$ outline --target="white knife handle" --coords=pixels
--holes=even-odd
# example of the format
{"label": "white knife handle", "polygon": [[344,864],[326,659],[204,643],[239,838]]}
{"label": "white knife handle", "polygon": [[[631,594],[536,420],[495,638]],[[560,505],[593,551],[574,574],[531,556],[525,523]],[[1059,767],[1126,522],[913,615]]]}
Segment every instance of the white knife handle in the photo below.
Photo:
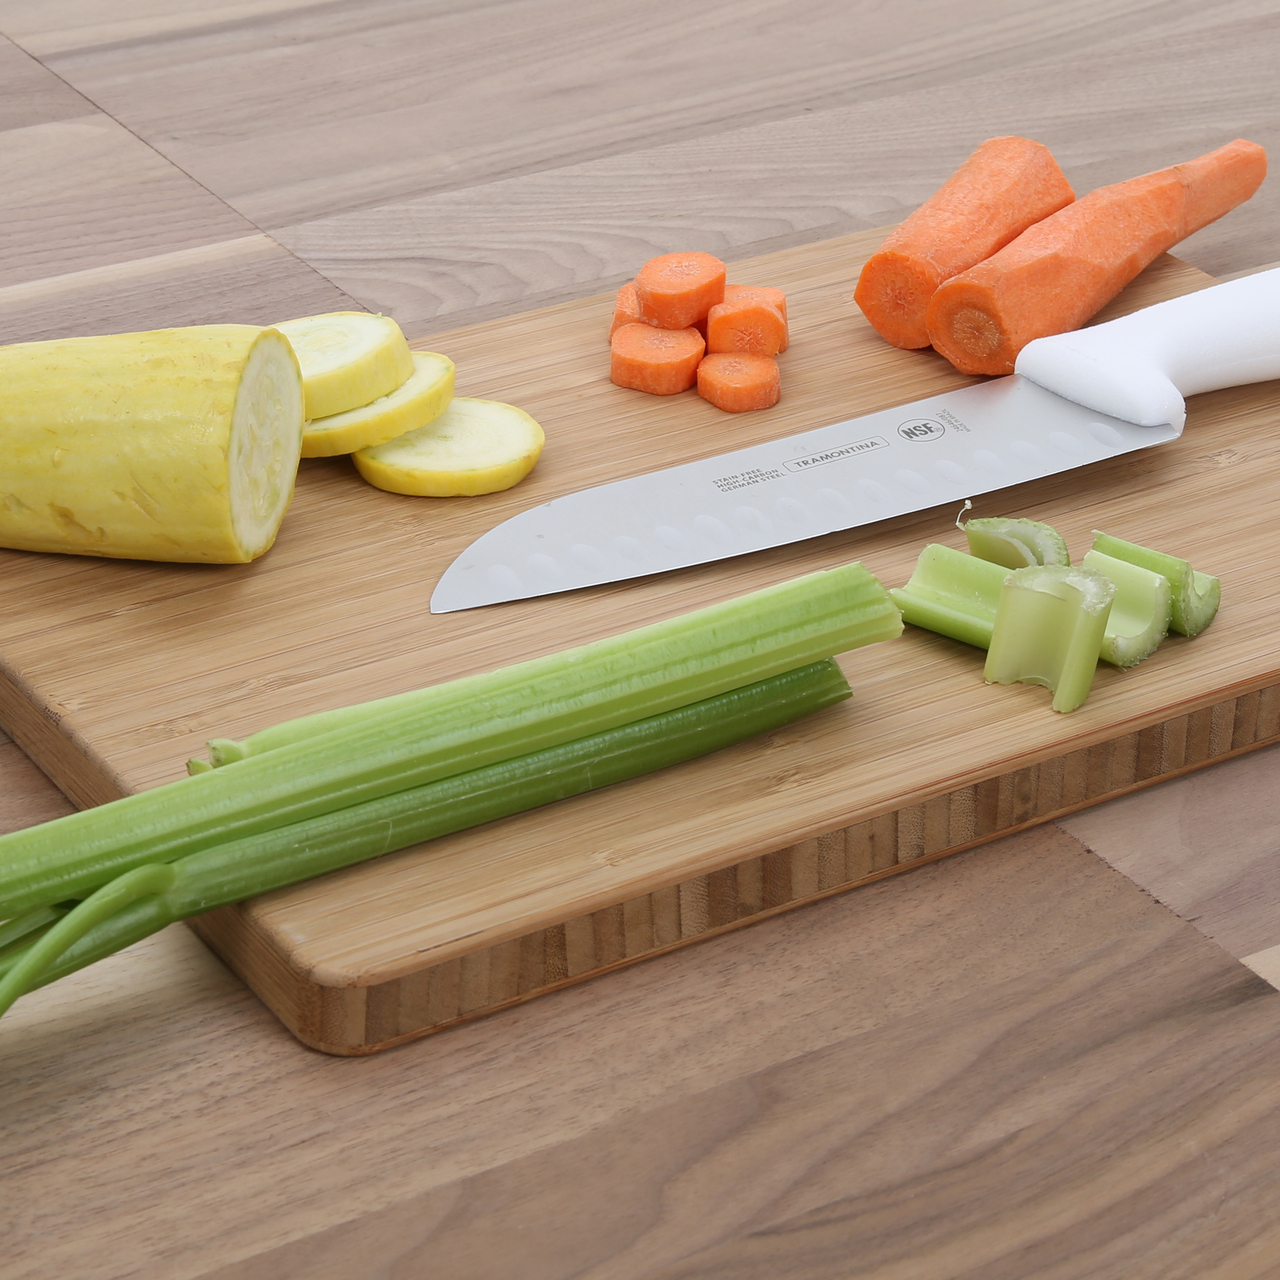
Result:
{"label": "white knife handle", "polygon": [[1280,267],[1159,303],[1112,321],[1076,331],[1033,340],[1018,354],[1015,372],[1060,395],[1093,410],[1144,426],[1171,424],[1180,431],[1185,423],[1185,397],[1196,393],[1280,377]]}

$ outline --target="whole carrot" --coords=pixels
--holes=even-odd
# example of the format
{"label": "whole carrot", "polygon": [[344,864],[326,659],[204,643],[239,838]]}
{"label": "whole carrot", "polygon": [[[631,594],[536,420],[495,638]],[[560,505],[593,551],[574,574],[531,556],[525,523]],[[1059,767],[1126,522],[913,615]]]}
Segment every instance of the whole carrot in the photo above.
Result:
{"label": "whole carrot", "polygon": [[1238,139],[1201,157],[1093,191],[1031,227],[995,254],[943,284],[932,297],[927,314],[928,335],[934,347],[963,373],[997,375],[1012,372],[1017,355],[1030,340],[1079,328],[1160,254],[1250,197],[1266,175],[1266,152],[1260,145]]}
{"label": "whole carrot", "polygon": [[991,138],[975,150],[941,188],[893,231],[863,268],[853,297],[868,320],[890,343],[905,349],[930,345],[924,315],[931,296],[943,282],[986,258],[1041,219],[1070,203],[1074,193],[1048,149],[1038,142],[1015,136]]}

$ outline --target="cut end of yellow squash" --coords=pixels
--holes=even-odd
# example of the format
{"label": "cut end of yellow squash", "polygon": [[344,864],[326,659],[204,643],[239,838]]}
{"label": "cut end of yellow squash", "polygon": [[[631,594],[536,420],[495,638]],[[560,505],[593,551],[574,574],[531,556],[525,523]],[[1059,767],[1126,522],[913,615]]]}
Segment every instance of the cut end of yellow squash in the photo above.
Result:
{"label": "cut end of yellow squash", "polygon": [[321,419],[362,407],[389,394],[414,374],[412,354],[398,324],[389,317],[361,312],[333,312],[290,320],[274,326],[289,339],[297,355],[305,386],[307,419]]}
{"label": "cut end of yellow squash", "polygon": [[243,325],[216,325],[29,343],[0,348],[0,454],[4,459],[0,498],[0,547],[158,561],[245,563],[271,547],[293,493],[303,426],[303,385],[291,344],[276,330]]}
{"label": "cut end of yellow squash", "polygon": [[454,398],[447,409],[427,425],[385,443],[353,453],[353,460],[363,478],[378,488],[397,493],[418,496],[475,496],[509,489],[530,473],[541,454],[545,438],[541,426],[527,413],[512,405],[484,399]]}
{"label": "cut end of yellow squash", "polygon": [[414,373],[392,392],[367,405],[325,418],[308,421],[303,436],[302,457],[326,457],[347,454],[386,442],[428,423],[446,409],[453,396],[456,366],[447,357],[434,353],[413,352]]}

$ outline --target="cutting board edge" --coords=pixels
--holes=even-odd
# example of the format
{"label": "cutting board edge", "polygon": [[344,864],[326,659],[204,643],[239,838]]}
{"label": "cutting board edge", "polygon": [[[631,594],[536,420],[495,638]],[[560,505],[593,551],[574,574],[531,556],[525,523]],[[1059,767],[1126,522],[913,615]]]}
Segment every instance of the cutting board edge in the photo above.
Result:
{"label": "cutting board edge", "polygon": [[[847,828],[832,831],[562,921],[557,925],[500,940],[473,938],[469,949],[401,975],[359,985],[320,984],[293,966],[243,905],[228,907],[189,922],[194,931],[258,994],[295,1037],[312,1049],[342,1057],[372,1054],[833,896],[1280,741],[1280,680],[946,793]],[[540,967],[541,981],[519,989]],[[768,901],[769,892],[790,894],[783,901]]]}
{"label": "cutting board edge", "polygon": [[0,661],[0,726],[27,755],[78,808],[89,808],[126,795],[129,789],[125,779],[107,763],[57,706],[41,696],[20,671]]}

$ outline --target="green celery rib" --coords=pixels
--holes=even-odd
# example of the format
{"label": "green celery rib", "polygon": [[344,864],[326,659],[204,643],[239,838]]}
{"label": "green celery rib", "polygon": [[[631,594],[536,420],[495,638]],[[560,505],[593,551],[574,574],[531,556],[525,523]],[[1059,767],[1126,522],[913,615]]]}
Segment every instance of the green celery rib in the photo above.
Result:
{"label": "green celery rib", "polygon": [[1116,585],[1116,594],[1107,623],[1100,654],[1102,660],[1121,668],[1131,667],[1152,654],[1167,634],[1171,622],[1172,594],[1170,581],[1163,575],[1095,550],[1090,550],[1083,558],[1082,565],[1109,578]]}
{"label": "green celery rib", "polygon": [[986,649],[990,643],[1002,586],[1010,570],[994,562],[939,544],[929,544],[922,551],[908,583],[902,588],[889,589],[889,596],[902,612],[905,622]]}
{"label": "green celery rib", "polygon": [[1162,575],[1170,581],[1172,592],[1171,630],[1188,637],[1195,636],[1212,622],[1220,603],[1220,579],[1197,571],[1185,560],[1129,542],[1095,530],[1093,549],[1123,561]]}
{"label": "green celery rib", "polygon": [[[259,834],[194,853],[161,868],[145,867],[120,878],[158,871],[172,872],[173,886],[148,898],[126,899],[119,912],[79,937],[25,989],[33,989],[102,958],[178,920],[417,843],[530,809],[694,758],[772,730],[848,698],[852,692],[837,663],[828,659],[638,721]],[[22,960],[21,952],[0,959],[0,980]]]}
{"label": "green celery rib", "polygon": [[1064,713],[1075,709],[1086,700],[1092,683],[1115,590],[1109,579],[1091,570],[1061,566],[1033,566],[1010,571],[1004,585],[983,675],[989,683],[1028,683],[1046,686],[1053,692],[1052,709]]}
{"label": "green celery rib", "polygon": [[15,916],[34,906],[84,896],[130,867],[175,860],[193,852],[657,714],[900,633],[901,616],[878,581],[858,563],[802,577],[710,608],[574,649],[393,699],[379,711],[231,764],[0,838],[0,918]]}

